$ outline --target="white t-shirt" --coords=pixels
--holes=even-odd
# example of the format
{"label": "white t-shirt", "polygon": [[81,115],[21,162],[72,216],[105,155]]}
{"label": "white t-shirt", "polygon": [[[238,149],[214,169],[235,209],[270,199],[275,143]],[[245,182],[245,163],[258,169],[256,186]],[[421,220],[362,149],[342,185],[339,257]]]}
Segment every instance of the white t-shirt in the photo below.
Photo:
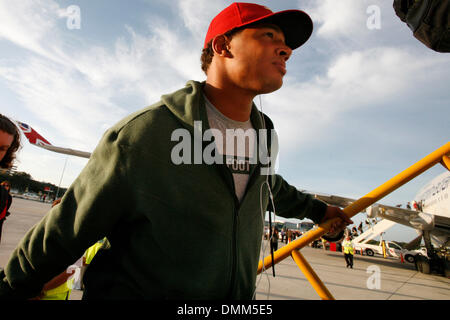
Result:
{"label": "white t-shirt", "polygon": [[256,140],[256,133],[250,120],[243,122],[236,121],[229,118],[222,114],[205,96],[206,108],[210,129],[217,129],[220,133],[212,130],[216,144],[217,152],[221,155],[225,155],[226,166],[231,170],[234,182],[235,190],[237,198],[241,201],[245,193],[250,173],[250,159],[254,156]]}

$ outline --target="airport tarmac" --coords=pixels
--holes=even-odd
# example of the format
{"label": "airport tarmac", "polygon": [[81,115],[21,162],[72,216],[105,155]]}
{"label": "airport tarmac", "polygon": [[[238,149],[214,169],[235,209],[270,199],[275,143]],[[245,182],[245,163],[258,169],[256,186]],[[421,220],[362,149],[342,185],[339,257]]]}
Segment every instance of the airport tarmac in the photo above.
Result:
{"label": "airport tarmac", "polygon": [[[379,256],[371,257],[355,254],[353,269],[347,268],[343,254],[339,252],[335,252],[307,246],[301,249],[302,254],[331,293],[336,300],[450,300],[450,279],[437,275],[426,275],[416,271],[413,264],[407,262],[402,263],[397,259]],[[289,257],[279,263],[275,267],[275,279],[272,274],[272,270],[268,269],[262,277],[258,279],[259,283],[256,292],[256,300],[320,300],[319,296],[305,277],[293,259]],[[279,248],[284,244],[279,243]]]}
{"label": "airport tarmac", "polygon": [[[437,275],[427,275],[417,272],[412,264],[406,262],[402,264],[398,259],[389,258],[385,259],[381,256],[371,257],[355,255],[353,269],[346,268],[343,255],[339,252],[326,251],[317,248],[305,247],[301,251],[304,256],[336,300],[450,300],[450,279]],[[265,274],[258,276],[257,281],[256,300],[320,300],[320,298],[292,259],[287,258],[275,266],[276,277],[273,278],[271,269],[267,270]],[[10,210],[11,214],[4,223],[2,238],[0,245],[0,267],[5,267],[10,255],[25,233],[44,216],[51,206],[51,204],[17,198],[14,198]],[[73,290],[69,300],[80,300],[82,295],[81,290]],[[285,244],[279,243],[279,247]]]}

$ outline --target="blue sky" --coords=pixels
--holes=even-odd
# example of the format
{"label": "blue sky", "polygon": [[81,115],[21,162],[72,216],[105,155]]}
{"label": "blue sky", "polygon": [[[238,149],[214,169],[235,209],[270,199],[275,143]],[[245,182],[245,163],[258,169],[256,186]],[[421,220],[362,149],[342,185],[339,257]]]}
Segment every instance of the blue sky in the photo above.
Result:
{"label": "blue sky", "polygon": [[[300,189],[357,198],[362,196],[444,144],[449,140],[450,55],[437,53],[427,48],[412,36],[411,31],[395,16],[391,1],[372,0],[368,1],[351,0],[283,1],[257,1],[275,11],[298,8],[309,13],[315,23],[312,38],[291,56],[283,86],[278,92],[261,96],[262,108],[274,121],[280,139],[279,172],[286,180]],[[106,129],[127,115],[159,100],[160,96],[182,87],[188,79],[205,80],[199,60],[205,33],[211,18],[232,1],[200,0],[162,1],[158,0],[116,1],[33,1],[25,0],[10,2],[0,0],[0,111],[9,117],[29,124],[54,145],[92,151]],[[59,184],[66,156],[40,149],[24,141],[19,156],[18,170],[29,172],[35,179]],[[440,167],[435,167],[380,201],[389,205],[404,204],[411,200],[423,184],[445,170]],[[69,157],[61,185],[68,187],[86,164],[86,159]],[[388,238],[406,241],[414,236],[414,230],[398,228],[387,233]],[[68,11],[69,6],[79,7],[79,28],[72,28],[74,20]],[[373,8],[379,11],[378,28],[370,28],[374,14]],[[361,214],[353,219],[358,222],[365,217]]]}

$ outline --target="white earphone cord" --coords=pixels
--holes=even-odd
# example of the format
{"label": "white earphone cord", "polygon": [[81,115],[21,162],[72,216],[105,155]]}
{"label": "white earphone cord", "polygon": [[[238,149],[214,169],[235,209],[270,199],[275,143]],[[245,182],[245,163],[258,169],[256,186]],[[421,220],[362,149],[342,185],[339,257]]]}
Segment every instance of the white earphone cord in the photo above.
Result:
{"label": "white earphone cord", "polygon": [[[262,249],[260,253],[260,259],[258,260],[263,260],[266,254],[267,244],[268,244],[270,249],[271,240],[272,242],[273,232],[267,243],[264,242],[264,231],[265,217],[265,213],[263,209],[262,200],[263,186],[266,185],[269,193],[269,197],[272,205],[274,217],[275,222],[276,212],[275,207],[273,199],[273,195],[269,183],[268,184],[269,175],[266,175],[266,180],[261,184],[260,189],[260,210],[263,228]],[[253,298],[255,301],[256,293],[256,289],[258,286],[264,274],[268,282],[267,300],[271,299],[270,298],[270,278],[265,269],[264,264],[263,264],[261,272],[258,280],[256,284],[254,293]],[[266,130],[265,121],[263,115],[263,110],[262,106],[261,95],[259,95],[260,113],[261,120],[263,125],[263,129]]]}

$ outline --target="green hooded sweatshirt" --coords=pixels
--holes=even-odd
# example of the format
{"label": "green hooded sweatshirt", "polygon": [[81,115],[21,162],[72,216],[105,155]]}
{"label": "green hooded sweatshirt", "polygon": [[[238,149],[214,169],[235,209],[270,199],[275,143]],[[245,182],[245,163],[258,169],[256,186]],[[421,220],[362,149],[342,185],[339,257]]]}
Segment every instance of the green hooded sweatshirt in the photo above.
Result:
{"label": "green hooded sweatshirt", "polygon": [[[256,275],[264,226],[261,211],[265,213],[269,202],[266,175],[261,175],[260,164],[253,165],[246,192],[241,202],[236,198],[232,174],[226,164],[173,164],[171,152],[180,140],[173,141],[172,134],[176,129],[185,129],[190,133],[193,153],[197,142],[205,149],[211,142],[195,141],[194,121],[202,121],[202,131],[209,129],[203,93],[203,83],[189,81],[184,89],[162,96],[161,101],[127,117],[106,131],[86,166],[64,195],[60,204],[51,209],[40,222],[27,233],[13,253],[5,269],[0,271],[0,298],[29,298],[37,295],[44,284],[83,255],[84,251],[98,240],[106,236],[111,244],[109,249],[99,251],[85,274],[85,298],[114,299],[252,299],[255,288]],[[327,206],[285,182],[280,175],[271,175],[272,191],[277,215],[289,218],[309,218],[318,223],[324,215]],[[263,128],[260,113],[253,104],[251,120],[255,130]]]}

